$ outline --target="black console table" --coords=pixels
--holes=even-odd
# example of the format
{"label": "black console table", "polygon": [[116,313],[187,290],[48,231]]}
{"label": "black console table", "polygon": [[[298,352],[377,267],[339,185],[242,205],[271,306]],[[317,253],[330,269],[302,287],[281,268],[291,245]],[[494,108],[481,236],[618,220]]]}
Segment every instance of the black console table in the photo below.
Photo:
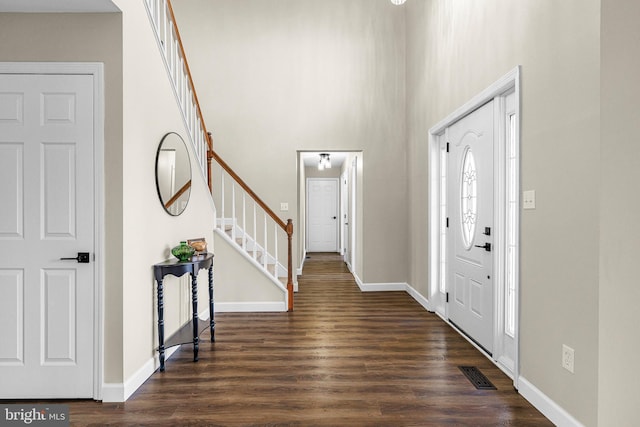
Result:
{"label": "black console table", "polygon": [[[213,279],[213,254],[208,253],[199,256],[195,256],[189,261],[182,262],[175,259],[167,260],[153,266],[155,278],[157,285],[157,298],[158,326],[160,371],[165,371],[165,349],[173,346],[193,342],[194,362],[198,361],[199,334],[208,326],[211,334],[211,342],[215,341],[214,329],[215,325],[214,318]],[[163,280],[166,275],[172,275],[176,277],[180,277],[187,273],[191,274],[192,316],[192,320],[165,341],[164,336],[164,307]],[[208,269],[209,308],[210,314],[209,319],[204,321],[198,318],[198,301],[197,274],[202,269]]]}

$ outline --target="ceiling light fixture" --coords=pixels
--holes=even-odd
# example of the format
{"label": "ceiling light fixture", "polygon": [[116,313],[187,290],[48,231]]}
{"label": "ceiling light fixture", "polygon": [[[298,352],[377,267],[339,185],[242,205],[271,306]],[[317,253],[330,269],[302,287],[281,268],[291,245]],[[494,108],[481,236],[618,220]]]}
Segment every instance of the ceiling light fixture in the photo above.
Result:
{"label": "ceiling light fixture", "polygon": [[330,157],[329,153],[321,153],[319,154],[320,158],[318,165],[318,170],[330,169],[331,168],[331,164]]}
{"label": "ceiling light fixture", "polygon": [[395,5],[400,5],[404,4],[406,0],[389,0]]}

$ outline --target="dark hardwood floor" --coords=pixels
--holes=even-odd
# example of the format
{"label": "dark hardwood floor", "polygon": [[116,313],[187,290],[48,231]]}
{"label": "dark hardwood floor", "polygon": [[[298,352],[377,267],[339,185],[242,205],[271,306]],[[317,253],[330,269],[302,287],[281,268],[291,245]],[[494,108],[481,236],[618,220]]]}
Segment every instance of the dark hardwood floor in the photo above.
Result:
{"label": "dark hardwood floor", "polygon": [[[166,363],[166,373],[157,372],[124,404],[101,403],[86,401],[69,402],[71,425],[227,426],[245,425],[298,426],[545,426],[553,425],[513,389],[511,380],[435,315],[427,312],[405,292],[361,293],[344,264],[336,254],[312,254],[305,264],[293,313],[221,313],[216,316],[216,343],[210,343],[208,334],[201,342],[199,363],[193,363],[191,346],[184,346]],[[458,369],[459,365],[476,365],[498,389],[477,391]]]}

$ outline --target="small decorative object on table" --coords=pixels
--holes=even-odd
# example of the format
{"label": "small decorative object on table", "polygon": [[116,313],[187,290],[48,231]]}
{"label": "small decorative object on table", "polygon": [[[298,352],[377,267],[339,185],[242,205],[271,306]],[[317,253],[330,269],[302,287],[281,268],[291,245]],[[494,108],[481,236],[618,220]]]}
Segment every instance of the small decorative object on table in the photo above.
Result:
{"label": "small decorative object on table", "polygon": [[192,247],[193,247],[195,251],[194,255],[199,256],[197,255],[202,255],[207,253],[207,243],[205,239],[206,238],[198,238],[196,239],[191,239],[187,240],[187,244]]}
{"label": "small decorative object on table", "polygon": [[189,261],[196,250],[192,246],[188,245],[186,241],[181,241],[179,246],[177,246],[171,249],[171,253],[182,262]]}

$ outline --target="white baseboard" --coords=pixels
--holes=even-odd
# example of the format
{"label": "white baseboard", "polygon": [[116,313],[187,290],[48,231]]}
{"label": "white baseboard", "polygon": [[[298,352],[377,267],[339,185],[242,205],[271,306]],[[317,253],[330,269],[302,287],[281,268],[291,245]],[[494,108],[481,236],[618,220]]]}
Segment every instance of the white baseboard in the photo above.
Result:
{"label": "white baseboard", "polygon": [[408,284],[406,283],[365,283],[357,282],[359,287],[362,292],[372,292],[395,291],[406,291]]}
{"label": "white baseboard", "polygon": [[351,268],[348,264],[349,269],[355,280],[359,288],[362,289],[363,285],[364,285],[362,281],[359,277],[355,271],[351,270]]}
{"label": "white baseboard", "polygon": [[296,271],[297,276],[301,276],[302,274],[303,269],[307,254],[306,250],[305,248],[299,268]]}
{"label": "white baseboard", "polygon": [[433,311],[430,307],[430,305],[428,299],[422,295],[414,288],[411,285],[407,284],[406,287],[406,292],[415,300],[426,310],[430,312],[434,312]]}
{"label": "white baseboard", "polygon": [[123,402],[127,399],[124,398],[124,385],[121,383],[104,383],[102,389],[102,402]]}
{"label": "white baseboard", "polygon": [[518,380],[518,392],[552,422],[559,427],[584,427],[584,425],[577,420],[575,418],[527,380],[524,377],[520,376]]}
{"label": "white baseboard", "polygon": [[[151,358],[127,380],[123,383],[104,383],[102,389],[102,402],[124,402],[159,368],[159,358],[157,354]],[[165,361],[169,359],[181,346],[175,346],[165,350]]]}
{"label": "white baseboard", "polygon": [[215,304],[215,313],[232,312],[283,312],[287,311],[285,301],[275,301],[273,302],[235,302],[221,303],[219,302]]}

